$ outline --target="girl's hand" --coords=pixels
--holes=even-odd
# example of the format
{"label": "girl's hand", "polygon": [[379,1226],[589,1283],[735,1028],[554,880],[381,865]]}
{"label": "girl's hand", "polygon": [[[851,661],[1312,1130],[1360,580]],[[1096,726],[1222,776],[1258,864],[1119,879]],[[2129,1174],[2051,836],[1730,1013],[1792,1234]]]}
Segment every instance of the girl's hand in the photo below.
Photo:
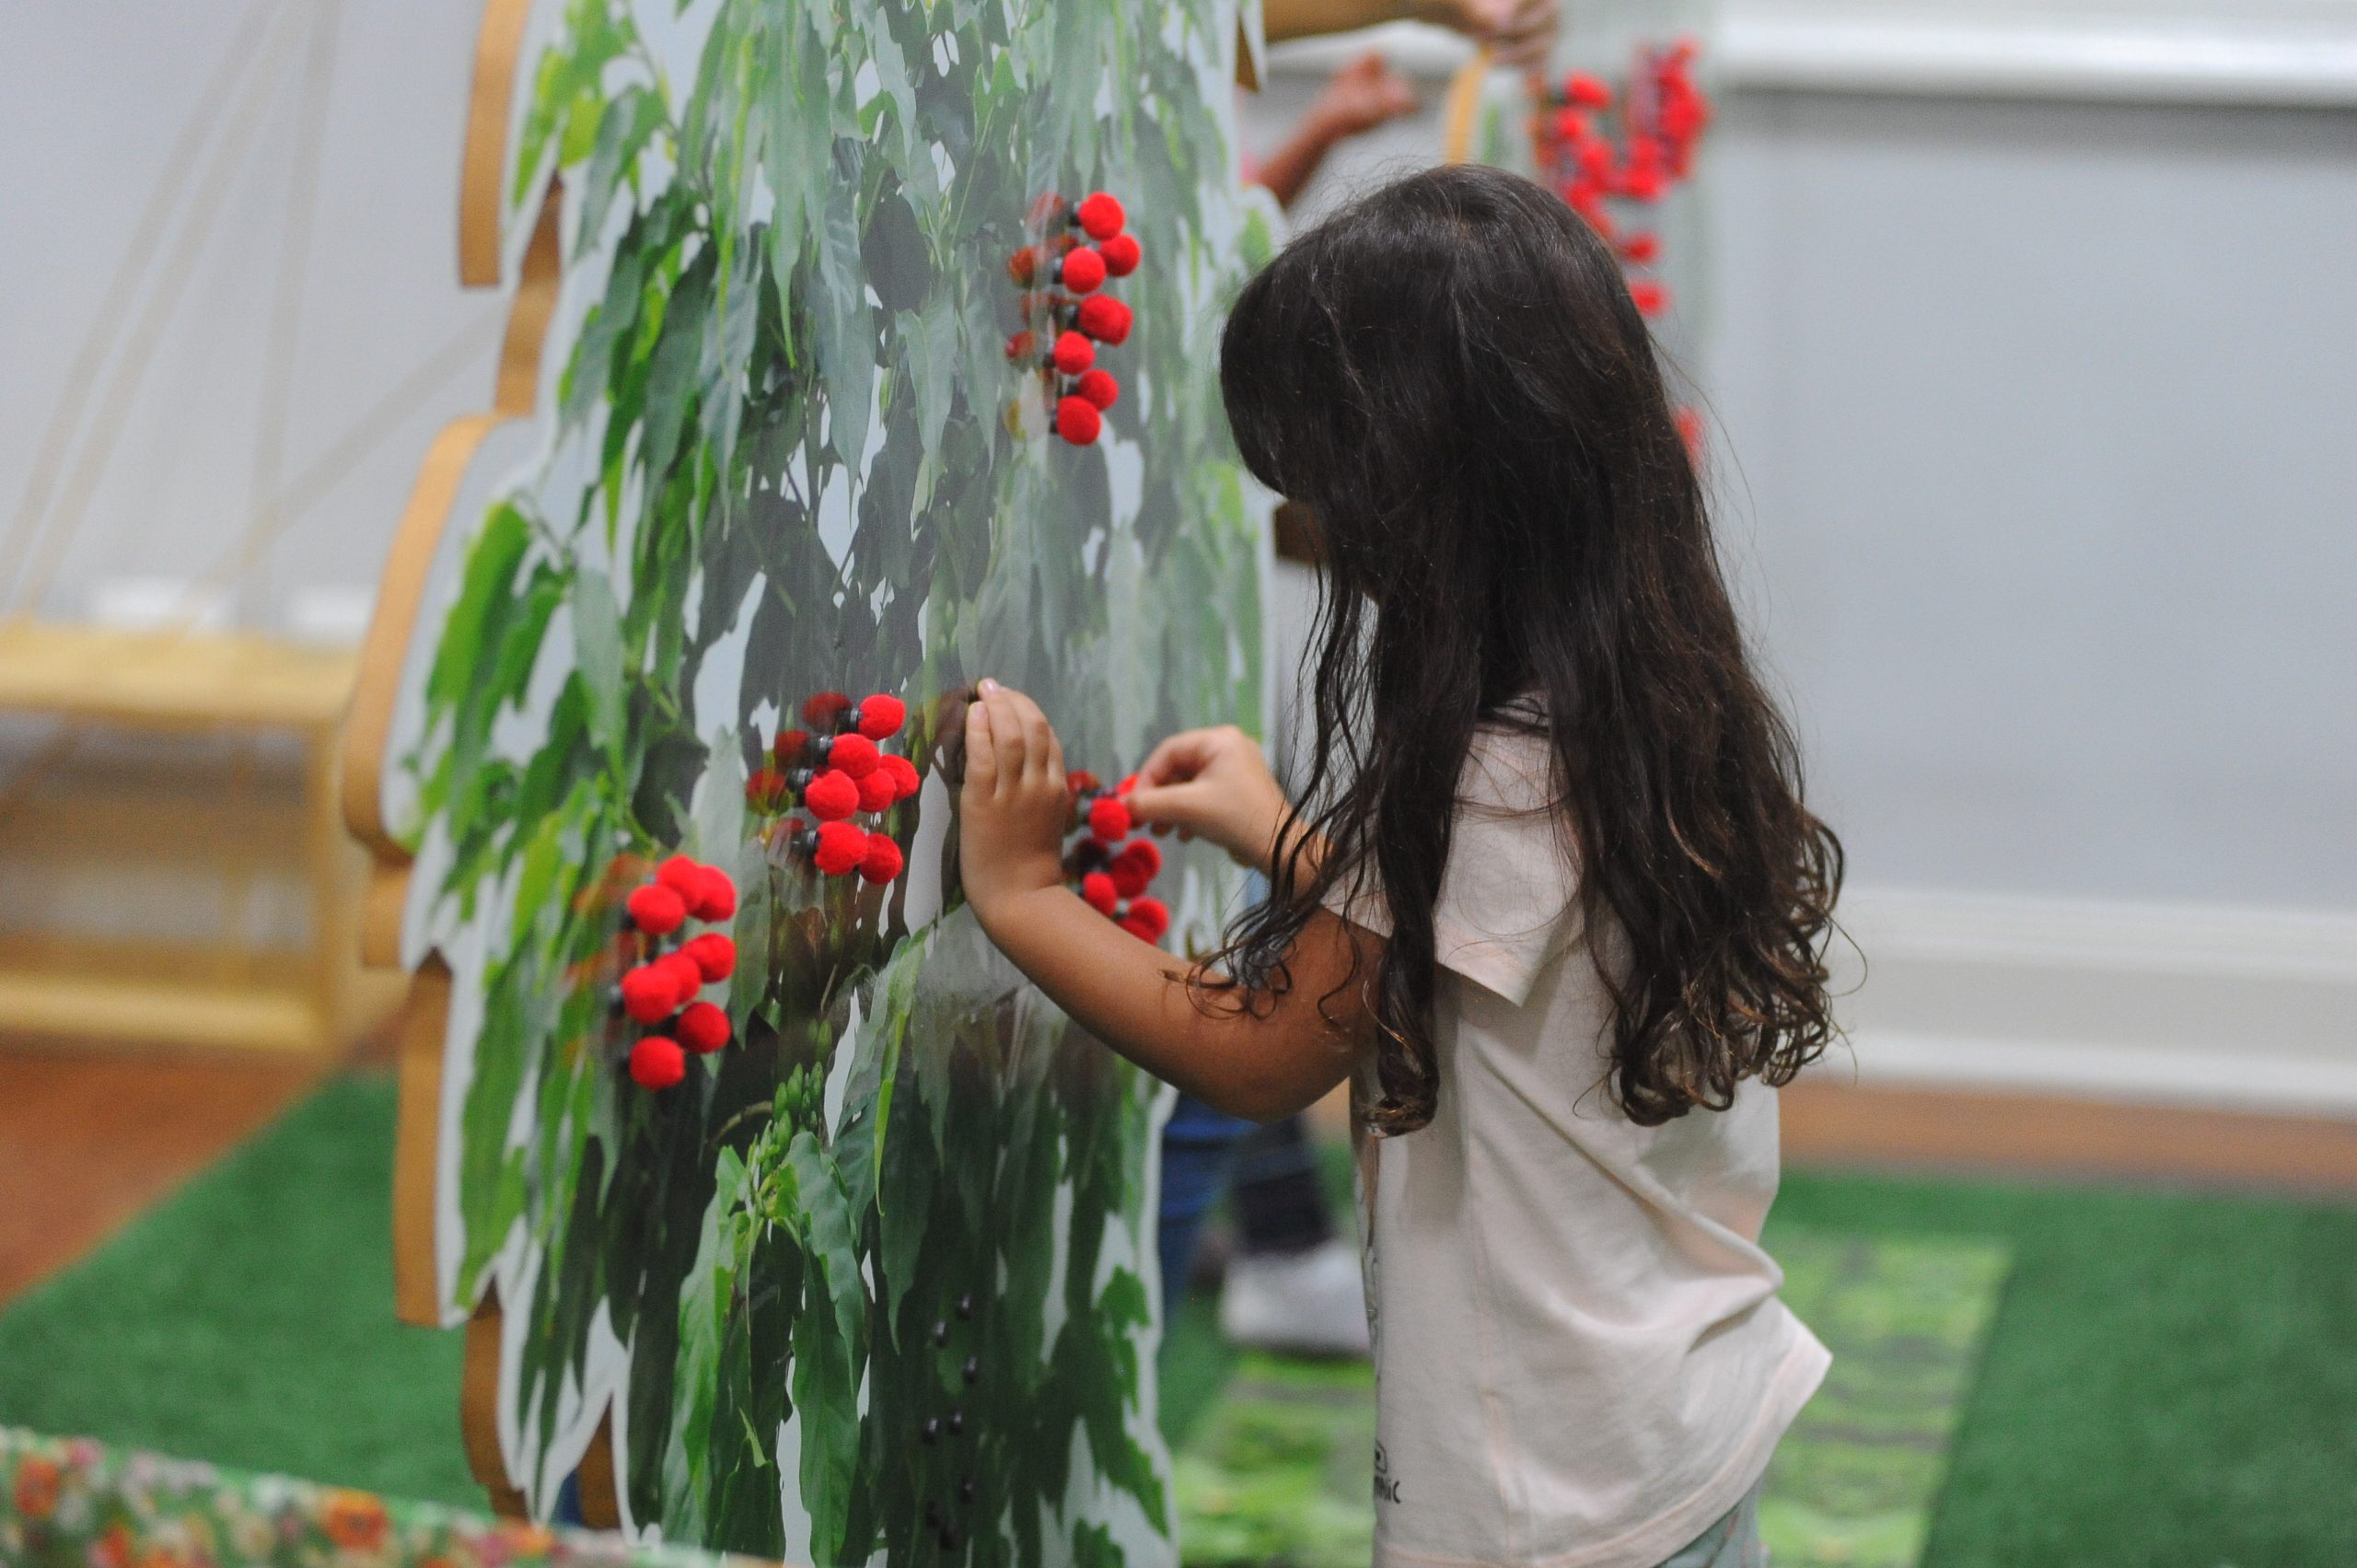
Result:
{"label": "girl's hand", "polygon": [[1561,24],[1559,0],[1406,0],[1408,16],[1454,29],[1492,46],[1494,63],[1500,66],[1545,68]]}
{"label": "girl's hand", "polygon": [[1063,885],[1062,847],[1072,811],[1060,744],[1039,707],[1028,697],[989,679],[982,680],[966,715],[964,780],[960,795],[959,868],[966,897],[987,931],[1010,901],[1030,892]]}
{"label": "girl's hand", "polygon": [[1144,823],[1174,825],[1186,839],[1200,836],[1218,844],[1240,864],[1266,871],[1270,867],[1279,830],[1291,815],[1291,807],[1267,764],[1258,743],[1233,726],[1180,732],[1161,742],[1140,770],[1129,800],[1132,815]]}

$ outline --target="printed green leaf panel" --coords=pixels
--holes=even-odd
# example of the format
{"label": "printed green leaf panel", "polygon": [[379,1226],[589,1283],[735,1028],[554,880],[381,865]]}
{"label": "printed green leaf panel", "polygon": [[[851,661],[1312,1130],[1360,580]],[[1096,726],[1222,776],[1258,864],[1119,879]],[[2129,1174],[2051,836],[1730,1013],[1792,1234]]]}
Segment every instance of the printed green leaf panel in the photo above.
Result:
{"label": "printed green leaf panel", "polygon": [[[417,854],[405,946],[453,968],[435,1242],[450,1321],[495,1288],[505,1309],[500,1439],[512,1473],[542,1512],[610,1409],[628,1523],[668,1539],[818,1563],[1172,1562],[1169,1464],[1154,1429],[1155,1086],[1073,1028],[993,952],[959,900],[941,731],[970,680],[990,673],[1039,694],[1076,764],[1122,772],[1169,728],[1260,716],[1262,517],[1232,458],[1212,375],[1220,305],[1272,242],[1266,211],[1239,188],[1232,140],[1237,0],[566,0],[536,10],[521,75],[508,228],[520,238],[547,192],[562,203],[564,277],[527,459],[507,455],[446,539],[402,694],[387,806]],[[677,851],[724,865],[739,884],[732,1045],[661,1094],[639,1090],[621,1065],[634,1035],[613,1007],[623,894],[652,859]],[[747,783],[811,695],[900,694],[923,790],[883,817],[910,865],[888,888],[819,877],[746,806]],[[1096,445],[1053,436],[1039,375],[1006,351],[1030,317],[1006,260],[1040,233],[1039,203],[1100,189],[1121,198],[1145,261],[1115,286],[1136,327],[1101,359],[1122,384]],[[1213,857],[1175,855],[1173,948],[1207,943],[1236,889]]]}

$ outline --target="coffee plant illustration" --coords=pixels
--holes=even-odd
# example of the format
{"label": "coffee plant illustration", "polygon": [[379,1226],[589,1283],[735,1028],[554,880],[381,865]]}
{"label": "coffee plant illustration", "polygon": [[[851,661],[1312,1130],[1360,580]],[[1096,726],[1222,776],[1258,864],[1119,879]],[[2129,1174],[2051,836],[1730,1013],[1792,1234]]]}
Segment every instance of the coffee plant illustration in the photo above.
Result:
{"label": "coffee plant illustration", "polygon": [[[1167,729],[1261,714],[1260,518],[1232,455],[1211,376],[1220,304],[1271,245],[1268,220],[1237,183],[1231,126],[1237,0],[568,0],[534,8],[518,72],[506,223],[513,238],[561,201],[563,285],[542,356],[540,412],[444,540],[409,646],[381,799],[413,863],[403,945],[450,968],[434,1228],[441,1314],[455,1323],[492,1291],[503,1307],[498,1435],[509,1476],[545,1512],[602,1418],[611,1430],[624,1522],[644,1532],[807,1562],[1156,1563],[1174,1560],[1168,1464],[1154,1429],[1155,1086],[1071,1026],[993,952],[957,894],[952,801],[961,691],[987,673],[1038,694],[1074,758],[1116,777]],[[1122,917],[1177,954],[1206,943],[1231,891],[1223,865],[1175,845],[1155,898]]]}

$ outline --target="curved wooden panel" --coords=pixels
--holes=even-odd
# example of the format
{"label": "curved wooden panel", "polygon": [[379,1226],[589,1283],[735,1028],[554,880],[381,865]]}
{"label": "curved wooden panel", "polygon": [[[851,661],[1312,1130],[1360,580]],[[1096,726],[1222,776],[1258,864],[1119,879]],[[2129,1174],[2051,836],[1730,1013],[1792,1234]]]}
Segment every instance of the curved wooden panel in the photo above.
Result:
{"label": "curved wooden panel", "polygon": [[505,144],[511,117],[516,72],[531,0],[486,0],[478,37],[462,165],[459,232],[460,282],[467,287],[494,286],[501,279],[501,225]]}
{"label": "curved wooden panel", "polygon": [[444,1042],[452,988],[451,973],[438,957],[429,958],[412,980],[398,1035],[399,1109],[395,1158],[392,1225],[396,1315],[403,1323],[439,1328],[443,1322],[435,1242],[437,1151]]}

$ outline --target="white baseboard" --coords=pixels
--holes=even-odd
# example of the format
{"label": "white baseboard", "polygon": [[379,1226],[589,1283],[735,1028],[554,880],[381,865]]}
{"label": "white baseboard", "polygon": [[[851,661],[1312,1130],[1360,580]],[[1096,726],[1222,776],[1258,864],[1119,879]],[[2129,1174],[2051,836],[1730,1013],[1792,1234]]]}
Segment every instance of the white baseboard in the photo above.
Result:
{"label": "white baseboard", "polygon": [[1854,956],[1840,959],[1844,985],[1856,988],[1840,1007],[1852,1044],[1811,1071],[1819,1080],[2015,1091],[2357,1119],[2357,915],[2223,908],[2103,903],[1864,889],[1843,900],[1842,919],[1865,958],[1863,977]]}

